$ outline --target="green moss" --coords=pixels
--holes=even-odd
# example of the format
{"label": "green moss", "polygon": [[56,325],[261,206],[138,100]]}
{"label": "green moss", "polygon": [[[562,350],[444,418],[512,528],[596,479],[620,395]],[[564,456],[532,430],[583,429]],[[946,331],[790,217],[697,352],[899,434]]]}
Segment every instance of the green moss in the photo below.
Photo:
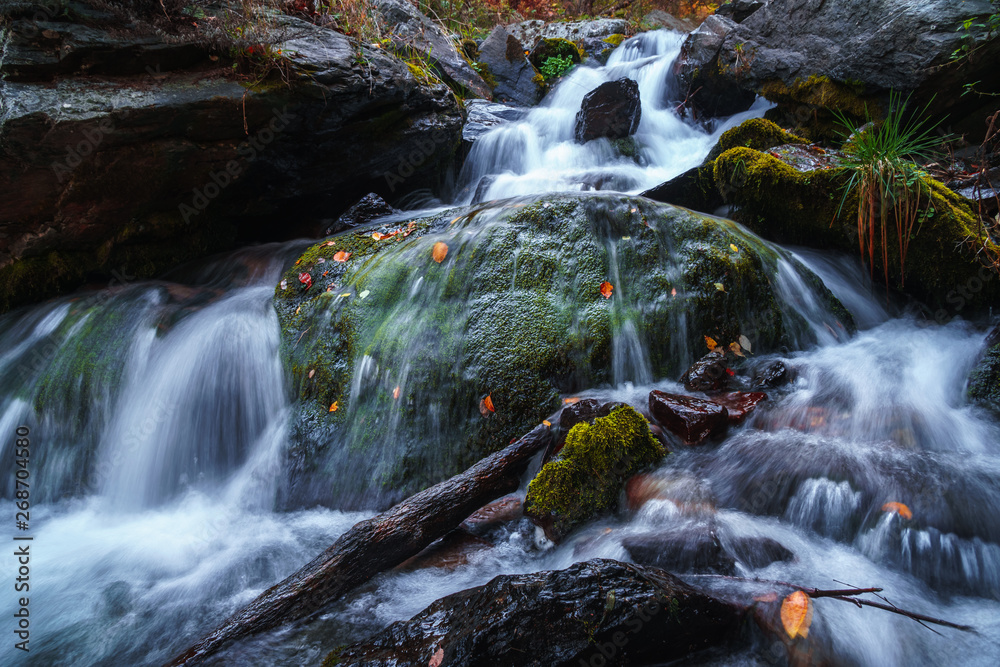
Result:
{"label": "green moss", "polygon": [[607,37],[601,40],[617,48],[627,37],[623,34],[618,34],[614,34]]}
{"label": "green moss", "polygon": [[475,62],[471,65],[491,90],[495,89],[497,85],[497,82],[488,64],[483,62]]}
{"label": "green moss", "polygon": [[[774,156],[747,148],[733,148],[717,158],[714,165],[714,180],[728,203],[737,207],[734,217],[757,233],[777,241],[857,253],[858,244],[856,214],[858,202],[854,194],[849,195],[841,207],[846,174],[844,169],[828,169],[800,172]],[[989,253],[999,252],[1000,248],[978,232],[977,220],[965,200],[933,179],[925,178],[923,184],[929,197],[921,212],[921,221],[911,237],[906,259],[904,283],[898,284],[901,273],[899,243],[895,228],[887,230],[888,275],[894,286],[935,308],[951,308],[956,292],[972,281],[983,287],[962,300],[962,307],[970,307],[964,313],[984,310],[1000,296],[997,280],[981,280],[984,269],[975,259],[976,250],[985,244]],[[886,268],[876,256],[873,275],[884,276]]]}
{"label": "green moss", "polygon": [[738,147],[746,147],[761,151],[777,146],[787,144],[808,144],[808,140],[788,132],[772,122],[761,118],[754,118],[746,121],[738,126],[723,133],[716,145],[709,153],[706,162],[713,160],[726,151]]}
{"label": "green moss", "polygon": [[645,419],[631,407],[625,406],[613,410],[607,417],[596,419],[593,424],[581,423],[572,428],[558,457],[545,465],[529,485],[525,502],[525,514],[543,523],[550,538],[558,541],[576,527],[596,516],[615,510],[621,493],[628,478],[663,458],[665,451],[655,440]]}
{"label": "green moss", "polygon": [[532,82],[536,85],[539,100],[549,91],[549,83],[545,79],[540,72],[537,72],[532,78]]}
{"label": "green moss", "polygon": [[[833,111],[858,119],[881,117],[884,111],[881,102],[874,96],[866,94],[864,85],[836,81],[824,76],[813,75],[804,80],[798,79],[790,86],[779,80],[766,82],[761,87],[761,94],[768,99],[779,104],[778,113],[795,125],[797,130],[815,140],[824,139],[834,139],[839,136],[839,125]],[[813,108],[810,113],[802,113],[803,105]]]}
{"label": "green moss", "polygon": [[542,38],[530,53],[530,61],[536,69],[541,70],[548,59],[556,57],[567,58],[576,65],[582,62],[584,55],[579,46],[569,40],[560,38]]}
{"label": "green moss", "polygon": [[991,347],[970,374],[967,392],[970,399],[977,401],[996,412],[1000,413],[1000,344]]}

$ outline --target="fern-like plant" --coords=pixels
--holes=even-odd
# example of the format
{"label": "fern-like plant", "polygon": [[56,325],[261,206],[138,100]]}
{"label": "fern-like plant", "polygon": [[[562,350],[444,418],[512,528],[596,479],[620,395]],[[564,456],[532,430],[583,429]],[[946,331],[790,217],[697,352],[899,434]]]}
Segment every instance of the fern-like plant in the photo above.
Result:
{"label": "fern-like plant", "polygon": [[850,138],[844,145],[844,166],[850,171],[837,214],[838,219],[848,199],[853,195],[858,199],[856,218],[860,252],[873,272],[876,253],[880,255],[888,286],[889,229],[895,228],[898,241],[901,288],[905,278],[905,262],[908,247],[917,222],[934,215],[930,194],[924,180],[928,174],[912,160],[930,161],[932,153],[947,139],[933,134],[939,123],[928,124],[923,118],[927,110],[926,106],[916,114],[905,114],[911,96],[902,99],[898,93],[891,93],[887,117],[878,124],[869,117],[860,131],[842,114],[836,114],[844,128],[843,135]]}

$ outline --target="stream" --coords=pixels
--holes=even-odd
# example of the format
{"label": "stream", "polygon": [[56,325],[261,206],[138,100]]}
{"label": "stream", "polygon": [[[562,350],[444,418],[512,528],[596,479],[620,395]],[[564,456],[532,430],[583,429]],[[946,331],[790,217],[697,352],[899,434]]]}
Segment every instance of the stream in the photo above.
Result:
{"label": "stream", "polygon": [[[26,425],[31,431],[31,653],[4,650],[4,665],[156,665],[165,662],[272,585],[298,569],[376,507],[348,511],[323,507],[278,511],[293,405],[279,355],[280,330],[271,299],[282,272],[311,242],[300,241],[254,247],[184,266],[155,281],[123,280],[0,316],[0,452],[12,469],[15,429]],[[833,331],[830,318],[786,259],[776,290],[813,330],[802,348],[755,359],[756,364],[780,359],[796,371],[794,382],[776,391],[756,416],[714,446],[677,450],[646,476],[656,496],[638,508],[593,522],[556,547],[526,520],[504,529],[490,549],[472,551],[458,567],[388,572],[331,606],[318,621],[241,642],[215,657],[211,664],[318,665],[330,648],[365,638],[396,620],[409,618],[440,597],[509,574],[558,569],[596,556],[629,560],[621,541],[635,535],[710,525],[723,544],[749,535],[774,538],[796,557],[738,574],[823,588],[879,586],[898,607],[976,627],[977,633],[926,629],[908,618],[831,600],[818,600],[812,627],[824,659],[845,665],[995,665],[1000,655],[1000,422],[964,399],[964,381],[977,358],[986,333],[965,321],[934,325],[890,304],[855,258],[791,248],[786,254],[814,271],[852,313],[860,331],[852,336]],[[699,164],[721,133],[767,107],[697,126],[675,115],[679,92],[670,71],[684,36],[662,30],[626,40],[603,67],[578,67],[525,117],[477,140],[460,176],[456,205],[556,191],[610,190],[637,193]],[[585,92],[622,75],[639,81],[643,107],[636,159],[621,157],[605,139],[579,146],[572,141],[573,119]],[[617,339],[614,381],[573,395],[645,405],[650,389],[685,393],[674,380],[651,377],[641,339]],[[699,665],[787,665],[786,649],[778,642],[700,656]],[[2,510],[13,519],[15,480],[4,475]],[[6,619],[17,611],[11,573],[1,605]],[[896,501],[913,510],[912,522],[882,508]]]}

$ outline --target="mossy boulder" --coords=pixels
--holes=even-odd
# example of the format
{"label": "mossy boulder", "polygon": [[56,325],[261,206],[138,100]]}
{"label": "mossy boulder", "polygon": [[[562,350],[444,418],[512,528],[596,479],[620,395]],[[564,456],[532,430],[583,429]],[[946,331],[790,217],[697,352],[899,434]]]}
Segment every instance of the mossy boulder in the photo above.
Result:
{"label": "mossy boulder", "polygon": [[529,485],[524,505],[525,514],[541,525],[551,540],[559,541],[575,528],[594,517],[617,509],[618,500],[627,479],[666,456],[664,448],[653,438],[647,421],[631,407],[623,406],[614,410],[606,417],[594,419],[593,424],[579,423],[569,431],[565,444],[557,458],[545,464]]}
{"label": "mossy boulder", "polygon": [[714,162],[717,157],[726,151],[736,147],[748,147],[761,151],[784,144],[807,144],[807,140],[786,131],[771,121],[759,118],[747,120],[738,126],[724,132],[701,165],[689,170],[669,181],[642,193],[646,197],[663,202],[670,203],[700,211],[713,211],[725,203],[715,183]]}
{"label": "mossy boulder", "polygon": [[1000,414],[1000,325],[988,337],[986,341],[986,349],[983,357],[970,374],[967,391],[969,398]]}
{"label": "mossy boulder", "polygon": [[[727,202],[735,207],[734,218],[768,239],[813,247],[853,252],[858,251],[857,196],[854,190],[844,197],[844,187],[849,177],[845,168],[837,167],[800,171],[778,156],[780,151],[761,152],[750,148],[733,148],[720,155],[714,162],[714,176],[717,187]],[[946,320],[955,315],[972,315],[985,310],[1000,297],[1000,280],[976,259],[977,252],[985,246],[988,253],[995,257],[1000,250],[989,238],[982,235],[977,219],[966,200],[933,179],[923,178],[924,202],[909,242],[905,262],[901,262],[898,236],[894,224],[886,232],[886,265],[877,251],[872,274],[881,278],[887,274],[891,286],[899,289],[930,307],[936,319]]]}
{"label": "mossy boulder", "polygon": [[568,58],[576,65],[582,62],[584,55],[581,49],[574,43],[568,39],[556,38],[541,38],[530,52],[529,59],[531,63],[536,69],[541,70],[548,60],[555,57]]}
{"label": "mossy boulder", "polygon": [[885,110],[885,95],[870,94],[863,83],[838,81],[826,76],[811,75],[805,79],[796,79],[790,84],[777,80],[771,80],[761,85],[761,94],[769,100],[778,103],[777,107],[768,111],[767,116],[784,124],[813,140],[836,140],[841,137],[843,128],[836,114],[857,120],[883,117]]}
{"label": "mossy boulder", "polygon": [[[454,474],[527,432],[559,407],[560,394],[611,383],[679,375],[702,351],[706,334],[728,342],[749,331],[755,353],[803,343],[804,320],[781,302],[776,289],[779,253],[736,224],[637,197],[594,194],[545,196],[451,211],[329,239],[310,248],[284,275],[274,300],[282,330],[282,354],[296,399],[292,430],[293,481],[286,503],[338,502],[339,506],[384,504]],[[437,242],[447,244],[447,255],[439,264],[431,256]],[[611,298],[603,297],[600,286],[607,281],[614,287]],[[821,286],[822,299],[835,300]],[[482,403],[491,397],[493,413]]]}

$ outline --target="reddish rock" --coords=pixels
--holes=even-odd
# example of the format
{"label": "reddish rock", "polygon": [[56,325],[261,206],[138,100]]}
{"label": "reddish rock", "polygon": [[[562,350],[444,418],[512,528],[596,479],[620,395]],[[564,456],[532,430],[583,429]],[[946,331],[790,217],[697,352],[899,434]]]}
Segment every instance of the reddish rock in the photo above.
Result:
{"label": "reddish rock", "polygon": [[649,396],[650,411],[655,419],[665,428],[681,438],[685,445],[699,445],[710,437],[719,434],[725,430],[728,425],[728,410],[723,406],[704,399],[652,390]]}
{"label": "reddish rock", "polygon": [[399,571],[410,571],[428,568],[452,569],[467,563],[470,555],[483,550],[493,548],[491,543],[464,530],[457,529],[428,546],[421,552],[399,564],[395,569]]}
{"label": "reddish rock", "polygon": [[754,410],[760,402],[768,399],[767,394],[762,392],[733,392],[712,397],[712,401],[726,408],[728,412],[729,423],[734,425],[742,423],[748,414]]}
{"label": "reddish rock", "polygon": [[463,522],[463,527],[476,531],[491,528],[501,524],[516,520],[523,516],[523,504],[521,498],[514,496],[506,496],[490,503],[476,511]]}
{"label": "reddish rock", "polygon": [[681,377],[681,381],[687,390],[705,392],[725,390],[729,386],[730,374],[724,351],[714,350],[703,357],[692,365]]}

